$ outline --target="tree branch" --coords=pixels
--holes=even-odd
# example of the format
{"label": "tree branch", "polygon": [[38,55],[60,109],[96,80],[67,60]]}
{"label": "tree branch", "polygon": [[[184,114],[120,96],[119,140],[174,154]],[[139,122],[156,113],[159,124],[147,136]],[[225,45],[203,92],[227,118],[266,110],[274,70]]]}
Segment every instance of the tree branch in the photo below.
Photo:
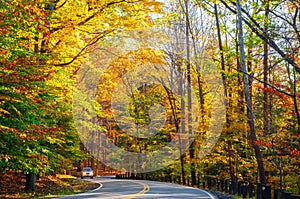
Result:
{"label": "tree branch", "polygon": [[[266,40],[271,47],[285,60],[294,67],[294,69],[298,72],[296,73],[300,73],[300,69],[297,65],[293,58],[288,57],[274,41],[267,35],[263,33],[263,30],[257,22],[243,9],[242,8],[242,12],[248,16],[249,20],[253,22],[255,26],[243,17],[242,18],[242,19],[253,32],[263,40]],[[237,14],[236,10],[235,10],[228,5],[224,0],[220,0],[222,4],[232,12],[232,13]],[[234,5],[236,4],[234,3],[233,3]]]}
{"label": "tree branch", "polygon": [[293,18],[293,23],[287,20],[287,18],[283,17],[271,10],[269,10],[273,15],[279,18],[284,21],[291,26],[294,30],[297,36],[297,38],[300,42],[300,34],[298,30],[296,25],[296,21],[298,10],[299,9],[296,9],[295,14]]}
{"label": "tree branch", "polygon": [[[96,12],[84,20],[78,23],[79,26],[83,25],[92,19],[98,14],[102,12],[104,12],[102,11],[108,7],[112,6],[112,5],[121,3],[125,2],[129,3],[133,3],[133,2],[129,2],[126,0],[122,0],[118,1],[110,2],[105,5],[100,9]],[[134,1],[134,2],[138,2],[139,1]]]}
{"label": "tree branch", "polygon": [[[264,83],[271,88],[272,88],[277,91],[286,95],[293,98],[295,97],[294,95],[282,90],[267,82],[265,82],[262,80],[261,80],[257,77],[252,74],[245,73],[239,69],[236,68],[229,65],[227,65],[228,67],[229,68],[234,70],[240,73],[245,74],[248,76],[261,83],[264,84]],[[215,59],[214,59],[215,61],[217,60]]]}
{"label": "tree branch", "polygon": [[277,91],[286,95],[293,98],[294,96],[294,95],[280,89],[267,82],[265,82],[256,77],[251,74],[246,73],[236,68],[229,66],[228,67],[230,68],[237,71],[238,72],[245,74],[250,77],[263,84],[265,84],[271,88],[272,88]]}
{"label": "tree branch", "polygon": [[55,8],[55,10],[56,10],[62,7],[66,4],[68,0],[65,0],[61,5]]}
{"label": "tree branch", "polygon": [[80,57],[83,52],[89,47],[97,43],[98,41],[106,36],[111,33],[115,31],[115,29],[114,29],[112,30],[111,30],[103,34],[99,35],[91,40],[88,44],[81,49],[70,61],[63,63],[59,64],[55,64],[55,66],[64,66],[68,65],[72,63],[79,57]]}

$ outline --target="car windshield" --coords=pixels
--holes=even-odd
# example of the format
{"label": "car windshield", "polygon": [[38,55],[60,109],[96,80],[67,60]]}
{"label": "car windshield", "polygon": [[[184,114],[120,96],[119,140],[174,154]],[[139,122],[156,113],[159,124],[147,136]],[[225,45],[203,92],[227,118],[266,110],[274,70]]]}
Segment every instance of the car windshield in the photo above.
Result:
{"label": "car windshield", "polygon": [[84,168],[83,171],[92,171],[91,168]]}

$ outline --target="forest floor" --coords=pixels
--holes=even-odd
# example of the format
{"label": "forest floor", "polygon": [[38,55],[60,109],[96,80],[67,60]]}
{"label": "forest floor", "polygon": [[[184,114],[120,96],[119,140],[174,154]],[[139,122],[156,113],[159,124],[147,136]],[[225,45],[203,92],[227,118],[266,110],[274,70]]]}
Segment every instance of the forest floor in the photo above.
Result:
{"label": "forest floor", "polygon": [[63,195],[67,195],[84,192],[95,189],[95,188],[99,187],[99,184],[86,181],[79,180],[75,180],[75,178],[71,176],[62,175],[58,176],[50,176],[40,177],[36,182],[36,192],[27,193],[25,190],[25,176],[21,174],[4,174],[0,173],[0,198],[7,199],[19,198],[23,199],[32,198],[46,198],[59,196]]}

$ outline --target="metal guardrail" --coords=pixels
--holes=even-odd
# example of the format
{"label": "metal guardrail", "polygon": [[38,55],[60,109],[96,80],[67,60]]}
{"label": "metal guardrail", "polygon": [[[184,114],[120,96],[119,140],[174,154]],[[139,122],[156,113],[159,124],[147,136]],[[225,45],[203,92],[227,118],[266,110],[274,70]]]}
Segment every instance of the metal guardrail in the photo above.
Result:
{"label": "metal guardrail", "polygon": [[[204,181],[198,182],[198,187],[200,188],[207,189],[212,191],[219,192],[231,195],[235,195],[239,196],[243,198],[270,199],[300,199],[300,195],[293,194],[284,190],[274,189],[269,185],[265,185],[258,183],[246,182],[238,181],[222,180],[209,178]],[[142,176],[138,174],[137,175],[133,174],[126,173],[124,174],[120,174],[116,175],[116,179],[134,179],[157,180],[163,180],[154,178],[152,176],[146,175]],[[164,179],[164,181],[169,182],[176,183],[180,183],[180,179],[179,182],[176,177],[169,177]]]}

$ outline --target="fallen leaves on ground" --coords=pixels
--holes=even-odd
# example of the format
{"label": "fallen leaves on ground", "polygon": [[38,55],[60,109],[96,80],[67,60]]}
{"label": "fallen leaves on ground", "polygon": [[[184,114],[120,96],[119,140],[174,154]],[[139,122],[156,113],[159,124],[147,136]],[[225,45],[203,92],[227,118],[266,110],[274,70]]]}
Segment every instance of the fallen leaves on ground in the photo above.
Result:
{"label": "fallen leaves on ground", "polygon": [[35,192],[27,193],[25,190],[25,175],[19,174],[4,174],[0,173],[0,198],[6,199],[19,198],[25,199],[30,198],[39,198],[54,197],[60,195],[67,195],[77,193],[84,192],[95,189],[100,186],[95,183],[81,180],[77,180],[73,178],[65,178],[67,177],[62,178],[51,176],[40,177],[36,182],[36,188]]}

